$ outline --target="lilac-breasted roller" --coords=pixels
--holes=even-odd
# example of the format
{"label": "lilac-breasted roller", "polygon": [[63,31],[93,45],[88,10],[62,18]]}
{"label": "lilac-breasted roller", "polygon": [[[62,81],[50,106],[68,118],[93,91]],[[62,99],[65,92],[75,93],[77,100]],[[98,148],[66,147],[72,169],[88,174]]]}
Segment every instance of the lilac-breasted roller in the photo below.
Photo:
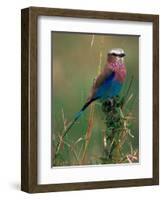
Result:
{"label": "lilac-breasted roller", "polygon": [[115,48],[110,50],[107,55],[107,61],[105,66],[102,70],[100,74],[95,78],[88,98],[87,101],[79,112],[75,115],[74,119],[67,128],[64,134],[64,137],[66,134],[77,120],[78,120],[83,113],[86,108],[93,102],[96,100],[104,101],[108,99],[110,99],[116,96],[120,93],[121,89],[126,77],[126,68],[124,62],[124,58],[125,54],[123,49],[119,48]]}

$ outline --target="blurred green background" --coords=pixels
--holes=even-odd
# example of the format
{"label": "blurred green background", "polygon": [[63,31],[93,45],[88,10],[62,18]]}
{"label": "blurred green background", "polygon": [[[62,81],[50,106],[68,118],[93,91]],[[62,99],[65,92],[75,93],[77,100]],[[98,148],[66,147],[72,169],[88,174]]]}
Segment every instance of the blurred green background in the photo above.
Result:
{"label": "blurred green background", "polygon": [[[133,147],[137,149],[139,148],[139,120],[138,118],[139,106],[138,102],[139,98],[139,36],[119,35],[108,35],[75,33],[59,32],[52,32],[52,148],[52,162],[55,166],[54,150],[55,152],[54,146],[62,132],[64,127],[63,113],[64,113],[64,117],[68,122],[72,120],[76,112],[78,112],[86,101],[87,98],[94,79],[97,75],[100,66],[103,67],[106,62],[106,57],[109,50],[113,48],[123,48],[126,54],[125,61],[127,72],[127,78],[121,92],[121,95],[125,94],[132,76],[134,77],[130,93],[134,94],[134,104],[133,101],[127,107],[133,113],[135,119],[132,125],[132,133],[135,137],[132,141]],[[87,151],[87,164],[95,164],[96,157],[102,155],[103,151],[102,130],[105,129],[105,125],[103,121],[104,116],[99,103],[95,103],[94,120],[93,129],[89,145]],[[66,137],[66,140],[73,143],[81,137],[85,136],[86,131],[88,124],[88,120],[90,108],[88,108],[78,122],[75,124]],[[65,145],[62,152],[63,165],[72,165],[75,161],[67,146]],[[81,149],[81,143],[75,147],[78,153]]]}

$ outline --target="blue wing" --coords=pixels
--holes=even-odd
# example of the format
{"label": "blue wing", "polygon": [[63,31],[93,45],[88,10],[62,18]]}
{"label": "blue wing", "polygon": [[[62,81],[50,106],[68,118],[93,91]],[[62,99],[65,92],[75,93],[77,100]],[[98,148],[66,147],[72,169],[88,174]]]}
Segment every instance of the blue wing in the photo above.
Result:
{"label": "blue wing", "polygon": [[101,99],[101,100],[105,100],[109,98],[111,98],[119,94],[120,90],[121,90],[122,84],[118,82],[118,81],[113,78],[115,78],[115,74],[113,71],[104,81],[98,89],[97,87],[95,94],[94,93],[94,98],[98,98],[97,97]]}

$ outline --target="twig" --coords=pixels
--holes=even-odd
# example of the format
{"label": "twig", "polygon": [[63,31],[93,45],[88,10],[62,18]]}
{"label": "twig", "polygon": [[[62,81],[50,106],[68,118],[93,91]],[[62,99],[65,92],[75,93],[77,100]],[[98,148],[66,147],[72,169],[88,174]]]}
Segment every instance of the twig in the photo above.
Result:
{"label": "twig", "polygon": [[87,149],[91,136],[93,126],[94,114],[94,104],[92,104],[90,110],[90,114],[88,124],[87,131],[86,132],[84,150],[82,156],[81,164],[83,164],[84,163]]}
{"label": "twig", "polygon": [[[91,104],[90,113],[89,117],[87,130],[86,133],[86,139],[83,152],[82,157],[81,163],[83,164],[85,160],[87,148],[90,141],[91,136],[93,127],[94,114],[94,110],[95,104]],[[102,57],[103,55],[101,49],[100,51],[99,58],[99,62],[97,72],[98,75],[101,71]],[[93,34],[92,39],[91,45],[93,45],[94,41],[94,36]],[[103,39],[102,37],[101,44],[103,44]]]}
{"label": "twig", "polygon": [[125,95],[124,96],[124,101],[126,99],[128,95],[131,88],[131,86],[133,82],[134,76],[132,75],[129,85],[128,89]]}
{"label": "twig", "polygon": [[69,142],[65,142],[64,140],[64,142],[71,150],[72,151],[77,162],[79,165],[79,160],[76,152],[73,145],[68,143]]}
{"label": "twig", "polygon": [[92,48],[94,43],[95,35],[93,33],[91,41],[91,48]]}
{"label": "twig", "polygon": [[61,113],[62,111],[62,117],[64,130],[66,130],[66,122],[64,112],[62,107]]}

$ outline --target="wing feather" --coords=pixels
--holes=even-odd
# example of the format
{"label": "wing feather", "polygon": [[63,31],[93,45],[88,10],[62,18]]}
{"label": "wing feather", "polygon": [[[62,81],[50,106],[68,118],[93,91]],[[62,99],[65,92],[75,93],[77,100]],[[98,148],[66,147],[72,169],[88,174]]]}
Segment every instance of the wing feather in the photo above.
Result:
{"label": "wing feather", "polygon": [[104,82],[112,72],[112,70],[106,66],[104,69],[103,67],[103,69],[99,75],[94,79],[92,87],[90,91],[90,93],[88,97],[88,101],[93,98],[94,98],[97,90]]}

